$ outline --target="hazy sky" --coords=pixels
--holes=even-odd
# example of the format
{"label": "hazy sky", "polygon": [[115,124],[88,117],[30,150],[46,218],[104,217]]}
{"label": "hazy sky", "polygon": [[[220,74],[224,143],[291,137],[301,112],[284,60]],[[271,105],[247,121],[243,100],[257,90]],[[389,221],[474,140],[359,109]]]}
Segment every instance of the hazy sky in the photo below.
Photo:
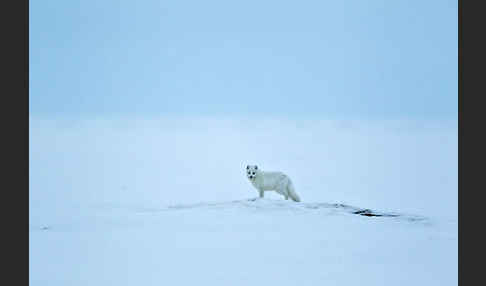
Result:
{"label": "hazy sky", "polygon": [[259,1],[248,0],[242,1],[165,1],[31,0],[30,8],[30,115],[51,117],[136,116],[231,114],[248,115],[269,114],[286,117],[305,115],[326,118],[414,118],[453,119],[457,117],[457,1],[442,0],[414,1],[407,0],[381,1],[346,0],[342,1]]}

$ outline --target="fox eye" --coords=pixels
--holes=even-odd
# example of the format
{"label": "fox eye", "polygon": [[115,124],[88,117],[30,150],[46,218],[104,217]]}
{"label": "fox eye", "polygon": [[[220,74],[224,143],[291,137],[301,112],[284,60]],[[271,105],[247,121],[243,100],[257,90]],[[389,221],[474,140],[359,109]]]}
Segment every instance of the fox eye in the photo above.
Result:
{"label": "fox eye", "polygon": [[255,172],[251,173],[254,175],[255,175]]}

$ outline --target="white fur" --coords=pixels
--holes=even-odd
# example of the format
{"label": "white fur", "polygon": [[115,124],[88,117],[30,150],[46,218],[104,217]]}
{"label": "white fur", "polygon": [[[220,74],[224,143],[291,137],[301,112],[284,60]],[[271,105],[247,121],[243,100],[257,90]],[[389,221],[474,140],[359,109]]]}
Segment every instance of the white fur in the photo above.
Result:
{"label": "white fur", "polygon": [[275,191],[280,194],[284,196],[287,201],[289,197],[294,201],[300,202],[300,199],[296,192],[290,179],[288,176],[281,172],[265,172],[261,170],[255,165],[248,165],[245,170],[247,177],[251,183],[257,190],[259,193],[260,198],[264,198],[264,191]]}

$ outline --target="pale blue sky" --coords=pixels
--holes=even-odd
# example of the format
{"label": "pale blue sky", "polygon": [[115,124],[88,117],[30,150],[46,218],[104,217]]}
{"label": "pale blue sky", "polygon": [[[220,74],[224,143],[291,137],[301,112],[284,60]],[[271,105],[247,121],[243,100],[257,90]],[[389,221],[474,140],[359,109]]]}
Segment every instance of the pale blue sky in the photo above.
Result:
{"label": "pale blue sky", "polygon": [[366,1],[356,0],[334,1],[190,1],[184,0],[168,1],[30,0],[30,113],[37,116],[60,117],[127,116],[231,114],[245,115],[308,116],[331,118],[438,118],[453,119],[457,117],[457,1],[442,0],[414,1]]}

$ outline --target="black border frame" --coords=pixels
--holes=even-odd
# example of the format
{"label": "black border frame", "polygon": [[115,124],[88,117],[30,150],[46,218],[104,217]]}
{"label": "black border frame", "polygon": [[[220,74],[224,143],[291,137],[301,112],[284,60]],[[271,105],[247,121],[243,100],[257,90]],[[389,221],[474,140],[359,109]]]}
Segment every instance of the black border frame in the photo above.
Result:
{"label": "black border frame", "polygon": [[29,33],[29,0],[21,1],[5,1],[0,4],[2,37],[1,47],[3,56],[2,65],[3,74],[1,83],[3,88],[2,97],[2,110],[1,114],[2,130],[3,160],[2,185],[2,206],[1,210],[2,226],[2,245],[4,250],[2,257],[6,266],[2,272],[2,283],[8,285],[29,285],[29,168]]}

